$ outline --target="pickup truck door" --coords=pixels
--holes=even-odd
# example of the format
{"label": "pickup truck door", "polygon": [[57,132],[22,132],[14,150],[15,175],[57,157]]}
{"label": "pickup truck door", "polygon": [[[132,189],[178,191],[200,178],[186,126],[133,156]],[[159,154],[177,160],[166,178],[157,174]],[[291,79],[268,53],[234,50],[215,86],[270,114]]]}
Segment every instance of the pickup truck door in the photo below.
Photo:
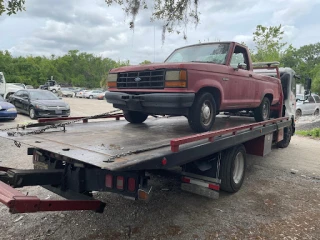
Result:
{"label": "pickup truck door", "polygon": [[[234,96],[232,99],[233,100],[230,104],[229,108],[250,108],[253,104],[255,96],[256,81],[253,77],[253,72],[247,70],[250,69],[248,56],[246,50],[240,46],[236,46],[233,54],[231,59],[229,71],[230,81],[232,81],[233,85],[232,87]],[[240,65],[238,64],[242,64],[242,68]]]}

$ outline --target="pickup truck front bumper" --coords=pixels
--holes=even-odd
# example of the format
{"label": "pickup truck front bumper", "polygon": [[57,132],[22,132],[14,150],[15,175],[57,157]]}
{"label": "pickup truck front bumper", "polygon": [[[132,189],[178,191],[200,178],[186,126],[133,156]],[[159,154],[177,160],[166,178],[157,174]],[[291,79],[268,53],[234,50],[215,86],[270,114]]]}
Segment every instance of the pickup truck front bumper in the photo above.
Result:
{"label": "pickup truck front bumper", "polygon": [[124,110],[137,111],[144,112],[149,114],[170,115],[188,115],[188,110],[192,105],[195,97],[195,93],[155,93],[135,94],[131,94],[119,92],[107,92],[105,95],[107,102],[112,103],[114,107]]}

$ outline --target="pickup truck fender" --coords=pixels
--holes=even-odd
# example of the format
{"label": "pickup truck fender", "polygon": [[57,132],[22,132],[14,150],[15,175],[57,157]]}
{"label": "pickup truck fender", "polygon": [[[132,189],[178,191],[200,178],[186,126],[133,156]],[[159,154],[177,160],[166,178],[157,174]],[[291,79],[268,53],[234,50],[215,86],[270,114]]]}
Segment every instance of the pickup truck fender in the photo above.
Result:
{"label": "pickup truck fender", "polygon": [[219,101],[218,105],[221,106],[222,100],[223,98],[224,100],[224,93],[222,89],[223,89],[219,81],[218,80],[208,79],[202,79],[202,80],[195,81],[197,82],[192,86],[188,86],[197,93],[203,89],[207,89],[210,93],[210,89],[213,90],[214,88],[218,90],[220,95],[219,97]]}
{"label": "pickup truck fender", "polygon": [[275,98],[275,95],[274,90],[270,89],[265,89],[263,92],[263,93],[260,98],[260,102],[262,102],[263,98],[267,95],[272,95],[272,102],[269,104],[273,105],[277,103],[279,99]]}

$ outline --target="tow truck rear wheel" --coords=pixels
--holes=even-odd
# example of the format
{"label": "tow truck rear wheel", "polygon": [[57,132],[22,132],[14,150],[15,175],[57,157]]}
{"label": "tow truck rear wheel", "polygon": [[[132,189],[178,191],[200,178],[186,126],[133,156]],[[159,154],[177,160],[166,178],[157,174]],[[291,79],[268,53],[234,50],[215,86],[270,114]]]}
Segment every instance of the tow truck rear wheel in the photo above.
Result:
{"label": "tow truck rear wheel", "polygon": [[127,121],[131,123],[137,124],[138,123],[143,123],[148,117],[148,115],[144,113],[135,111],[123,111],[124,116]]}
{"label": "tow truck rear wheel", "polygon": [[292,135],[292,126],[290,126],[285,128],[284,129],[284,136],[283,140],[277,143],[277,147],[282,148],[287,148],[290,143]]}
{"label": "tow truck rear wheel", "polygon": [[220,161],[220,175],[221,183],[220,188],[227,192],[234,193],[238,191],[241,187],[243,183],[245,177],[246,161],[246,151],[244,145],[239,145],[226,150],[225,151]]}
{"label": "tow truck rear wheel", "polygon": [[211,93],[205,92],[202,93],[198,95],[197,95],[191,108],[188,117],[189,126],[196,132],[203,132],[211,130],[215,121],[216,113],[216,103],[214,98]]}
{"label": "tow truck rear wheel", "polygon": [[270,100],[266,97],[264,97],[259,107],[257,107],[254,111],[254,117],[257,122],[264,121],[268,119],[269,119],[270,115]]}

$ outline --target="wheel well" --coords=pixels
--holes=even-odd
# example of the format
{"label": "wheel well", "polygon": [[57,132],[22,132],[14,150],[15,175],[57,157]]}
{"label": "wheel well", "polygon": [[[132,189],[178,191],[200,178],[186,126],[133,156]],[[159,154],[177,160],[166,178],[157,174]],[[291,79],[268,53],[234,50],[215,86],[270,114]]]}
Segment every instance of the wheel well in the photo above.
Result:
{"label": "wheel well", "polygon": [[199,90],[197,94],[205,92],[208,92],[212,94],[214,98],[217,105],[217,110],[221,109],[220,108],[221,100],[221,94],[219,89],[212,87],[204,87]]}
{"label": "wheel well", "polygon": [[267,97],[270,101],[270,105],[272,105],[273,97],[273,95],[271,94],[266,94],[265,97]]}

